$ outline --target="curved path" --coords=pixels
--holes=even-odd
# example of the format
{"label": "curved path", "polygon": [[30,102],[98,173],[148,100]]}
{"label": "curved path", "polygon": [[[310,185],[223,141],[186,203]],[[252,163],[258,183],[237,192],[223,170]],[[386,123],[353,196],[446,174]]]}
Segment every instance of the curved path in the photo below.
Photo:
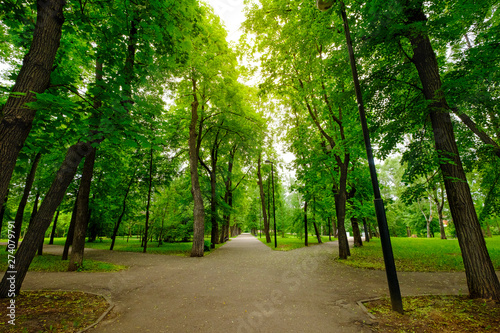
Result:
{"label": "curved path", "polygon": [[[90,332],[234,332],[371,332],[370,319],[357,305],[356,301],[388,294],[385,272],[352,268],[335,262],[337,250],[336,242],[285,252],[273,251],[252,236],[244,233],[204,258],[194,258],[162,255],[96,250],[87,249],[85,257],[130,266],[128,270],[112,273],[43,273],[29,272],[23,285],[23,289],[54,289],[91,291],[107,295],[116,305],[109,316]],[[464,273],[399,273],[402,295],[468,293]],[[60,252],[62,247],[46,245],[46,252]]]}

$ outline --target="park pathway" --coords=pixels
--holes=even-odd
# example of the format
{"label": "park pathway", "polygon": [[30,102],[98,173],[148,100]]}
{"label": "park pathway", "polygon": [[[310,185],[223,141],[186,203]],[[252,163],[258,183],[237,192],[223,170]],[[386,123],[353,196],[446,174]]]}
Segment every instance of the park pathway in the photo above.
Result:
{"label": "park pathway", "polygon": [[[28,273],[22,289],[55,289],[88,291],[107,295],[116,306],[105,320],[90,332],[219,332],[371,332],[370,319],[357,305],[355,301],[387,295],[387,284],[384,272],[352,268],[335,262],[336,244],[330,243],[285,252],[273,251],[251,235],[244,233],[204,258],[195,258],[149,254],[90,250],[86,251],[85,257],[129,266],[128,270],[112,273]],[[398,273],[403,295],[423,294],[427,293],[446,294],[467,293],[465,275],[461,273]],[[46,251],[60,252],[60,247],[47,246]]]}

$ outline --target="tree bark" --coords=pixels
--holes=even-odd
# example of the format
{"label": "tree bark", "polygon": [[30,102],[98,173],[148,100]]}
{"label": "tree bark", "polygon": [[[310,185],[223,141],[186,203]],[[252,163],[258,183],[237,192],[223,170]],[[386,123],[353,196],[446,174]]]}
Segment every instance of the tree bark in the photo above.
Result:
{"label": "tree bark", "polygon": [[358,222],[358,218],[356,217],[351,217],[351,222],[353,230],[354,246],[355,247],[361,247],[363,246],[362,242],[361,235]]}
{"label": "tree bark", "polygon": [[85,243],[86,234],[88,223],[88,213],[90,189],[93,175],[94,162],[95,162],[96,149],[91,146],[89,155],[86,155],[78,193],[76,215],[71,255],[68,267],[68,271],[75,271],[83,266],[83,262]]}
{"label": "tree bark", "polygon": [[199,180],[198,169],[198,159],[199,154],[197,142],[197,138],[198,108],[199,104],[197,96],[197,82],[193,77],[192,81],[193,93],[193,101],[191,105],[191,121],[189,129],[189,158],[191,181],[191,191],[194,203],[193,214],[194,221],[193,224],[193,244],[191,252],[191,257],[202,257],[204,254],[204,217],[204,207]]}
{"label": "tree bark", "polygon": [[151,145],[150,152],[150,156],[149,175],[149,179],[148,194],[146,212],[145,231],[143,253],[146,253],[147,249],[148,238],[149,222],[150,213],[151,195],[152,188],[153,168],[153,149]]}
{"label": "tree bark", "polygon": [[[464,263],[470,298],[493,299],[500,302],[500,284],[487,250],[475,209],[473,203],[470,191],[462,165],[455,139],[453,127],[449,113],[450,109],[446,101],[442,87],[438,64],[429,37],[422,32],[412,32],[408,36],[414,52],[412,60],[418,72],[426,99],[430,101],[428,106],[435,140],[435,147],[440,157],[440,168],[442,172],[452,217],[455,225]],[[405,7],[405,13],[409,23],[426,23],[427,19],[422,8],[423,4],[419,1],[411,7]]]}
{"label": "tree bark", "polygon": [[52,245],[53,244],[56,231],[57,223],[60,211],[59,208],[56,213],[56,215],[53,223],[53,227],[51,233],[49,244],[50,245]]}
{"label": "tree bark", "polygon": [[135,179],[135,176],[137,169],[135,169],[133,174],[130,180],[126,190],[122,205],[122,211],[115,225],[112,236],[112,240],[110,248],[110,250],[113,250],[117,233],[119,229],[122,220],[125,213],[126,207],[126,200],[130,191],[130,189]]}
{"label": "tree bark", "polygon": [[59,47],[61,36],[61,29],[64,21],[63,10],[66,0],[37,0],[37,19],[30,48],[23,60],[23,64],[11,93],[19,93],[24,95],[10,95],[2,110],[0,121],[0,202],[4,202],[7,191],[17,159],[19,153],[31,129],[36,110],[25,105],[35,100],[35,93],[43,93],[49,86],[51,73],[56,53]]}
{"label": "tree bark", "polygon": [[5,214],[7,203],[8,200],[9,190],[8,190],[3,203],[0,209],[0,234],[1,236],[1,231],[3,223],[3,219]]}
{"label": "tree bark", "polygon": [[73,241],[75,225],[77,211],[77,207],[78,203],[77,204],[78,196],[78,191],[76,196],[71,218],[70,223],[66,237],[65,243],[62,256],[62,260],[68,260],[69,251],[69,247],[72,245]]}
{"label": "tree bark", "polygon": [[23,220],[24,212],[31,189],[34,181],[37,168],[41,157],[41,153],[39,151],[36,155],[33,161],[30,171],[27,176],[24,189],[23,195],[20,202],[16,213],[14,227],[14,240],[15,248],[19,247],[18,246],[19,239],[21,235],[21,231]]}
{"label": "tree bark", "polygon": [[316,222],[315,215],[315,198],[313,198],[313,224],[315,231],[318,243],[318,244],[322,244],[321,236],[318,229]]}
{"label": "tree bark", "polygon": [[266,210],[266,197],[264,192],[263,185],[261,170],[261,156],[262,154],[260,152],[258,159],[258,165],[257,172],[260,195],[264,225],[264,231],[266,238],[266,243],[271,243],[271,239],[269,231],[269,223],[268,216]]}
{"label": "tree bark", "polygon": [[234,145],[230,152],[228,164],[227,178],[225,182],[225,190],[224,201],[229,207],[229,212],[224,214],[223,215],[223,223],[222,230],[220,234],[220,243],[224,243],[229,236],[229,228],[231,213],[232,206],[233,204],[232,173],[234,163],[234,159],[237,147],[238,146]]}
{"label": "tree bark", "polygon": [[347,156],[343,163],[338,163],[340,171],[339,185],[335,194],[334,195],[336,212],[337,220],[338,238],[339,244],[339,259],[347,259],[348,256],[350,256],[350,250],[345,228],[345,220],[347,197],[347,164],[349,163],[349,159]]}
{"label": "tree bark", "polygon": [[[77,171],[78,165],[84,157],[90,153],[92,149],[91,143],[79,142],[69,148],[65,158],[55,177],[53,182],[40,207],[40,208],[22,242],[15,256],[15,268],[12,270],[18,272],[15,274],[15,294],[19,294],[21,286],[38,246],[42,240],[45,232],[49,226],[53,218],[55,211],[60,204],[65,194],[68,187]],[[11,282],[7,279],[13,276],[6,272],[0,284],[0,297],[8,297]]]}

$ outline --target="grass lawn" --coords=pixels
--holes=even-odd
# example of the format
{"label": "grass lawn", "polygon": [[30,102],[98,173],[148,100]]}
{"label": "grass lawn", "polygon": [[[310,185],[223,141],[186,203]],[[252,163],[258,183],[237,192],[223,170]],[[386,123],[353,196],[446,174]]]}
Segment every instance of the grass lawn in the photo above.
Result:
{"label": "grass lawn", "polygon": [[[257,236],[257,240],[258,239],[269,247],[274,250],[281,251],[287,251],[299,248],[305,247],[304,242],[305,242],[304,238],[301,239],[293,235],[288,235],[284,238],[279,235],[277,237],[277,248],[274,247],[274,236],[271,236],[272,243],[266,243],[265,235],[262,235],[262,237]],[[316,236],[309,236],[308,241],[309,245],[318,245],[318,242]],[[329,242],[329,236],[321,236],[323,243]],[[332,241],[337,240],[332,237]]]}
{"label": "grass lawn", "polygon": [[[147,253],[160,254],[172,255],[189,256],[192,246],[192,242],[164,243],[159,247],[157,240],[152,242],[148,242]],[[113,251],[136,252],[143,252],[143,248],[141,246],[141,242],[137,237],[129,238],[128,243],[126,238],[118,237],[117,236]],[[91,243],[87,242],[84,247],[89,248],[105,250],[109,250],[111,243],[111,239],[107,238],[102,238]],[[64,246],[65,238],[54,238],[54,245],[59,245]],[[217,244],[216,249],[222,245],[224,244]],[[48,244],[48,237],[44,243]],[[205,238],[205,240],[210,240],[209,238]],[[209,254],[208,251],[205,255]]]}
{"label": "grass lawn", "polygon": [[[61,260],[62,257],[48,254],[45,254],[41,256],[36,255],[29,267],[29,271],[50,272],[66,272],[69,264],[69,260]],[[125,269],[125,266],[119,265],[88,259],[84,259],[83,269],[79,271],[92,272],[110,272],[119,271]],[[8,253],[0,249],[0,271],[7,271]]]}
{"label": "grass lawn", "polygon": [[[458,244],[458,240],[442,240],[438,238],[396,238],[391,239],[397,270],[402,271],[464,271],[463,263],[460,249]],[[375,238],[368,243],[364,242],[362,248],[351,248],[351,256],[346,260],[339,260],[339,262],[355,267],[384,270],[384,265],[380,240],[381,239]],[[492,238],[486,238],[486,242],[491,259],[496,270],[500,270],[500,236],[495,236]]]}

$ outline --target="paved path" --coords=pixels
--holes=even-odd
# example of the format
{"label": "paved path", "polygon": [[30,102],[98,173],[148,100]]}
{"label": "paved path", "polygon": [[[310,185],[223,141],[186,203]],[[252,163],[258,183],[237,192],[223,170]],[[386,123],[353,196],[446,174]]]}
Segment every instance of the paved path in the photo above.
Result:
{"label": "paved path", "polygon": [[[55,289],[91,291],[107,295],[116,305],[109,316],[91,332],[242,332],[371,332],[370,319],[357,305],[356,301],[388,294],[385,272],[352,268],[335,262],[337,247],[334,242],[286,252],[273,251],[252,236],[244,234],[230,241],[213,253],[203,258],[195,258],[148,254],[89,250],[85,252],[87,258],[127,265],[130,269],[114,273],[43,273],[29,272],[23,285],[23,289]],[[440,294],[468,293],[464,273],[398,273],[403,295],[431,293]],[[62,247],[46,246],[46,252],[60,252]]]}

